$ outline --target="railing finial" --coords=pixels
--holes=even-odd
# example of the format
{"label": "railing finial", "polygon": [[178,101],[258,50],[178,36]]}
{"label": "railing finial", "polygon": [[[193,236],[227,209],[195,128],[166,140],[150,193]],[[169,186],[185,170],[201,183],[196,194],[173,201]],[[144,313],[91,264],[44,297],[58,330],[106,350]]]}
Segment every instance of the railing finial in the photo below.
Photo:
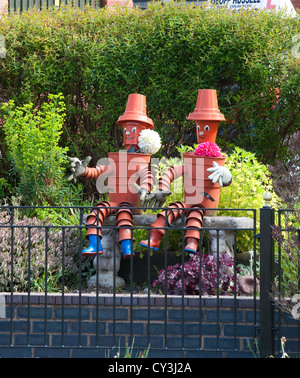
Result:
{"label": "railing finial", "polygon": [[265,202],[263,206],[263,207],[267,207],[271,208],[272,207],[271,204],[272,196],[270,192],[268,191],[264,194],[264,198],[263,196]]}

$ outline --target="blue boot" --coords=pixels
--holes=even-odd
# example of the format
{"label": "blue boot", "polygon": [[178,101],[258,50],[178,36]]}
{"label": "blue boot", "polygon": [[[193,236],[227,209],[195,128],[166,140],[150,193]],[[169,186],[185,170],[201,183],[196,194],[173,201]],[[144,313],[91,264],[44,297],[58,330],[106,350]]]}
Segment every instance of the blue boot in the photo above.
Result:
{"label": "blue boot", "polygon": [[101,243],[101,239],[99,236],[95,235],[88,235],[89,242],[89,246],[85,249],[83,249],[81,253],[83,257],[84,256],[93,256],[97,254],[97,238],[98,240],[98,255],[103,254],[103,249]]}
{"label": "blue boot", "polygon": [[131,240],[129,239],[125,239],[127,240],[123,240],[120,242],[122,250],[123,258],[126,259],[130,258],[132,256],[130,255],[135,256],[134,252],[132,252],[131,247]]}

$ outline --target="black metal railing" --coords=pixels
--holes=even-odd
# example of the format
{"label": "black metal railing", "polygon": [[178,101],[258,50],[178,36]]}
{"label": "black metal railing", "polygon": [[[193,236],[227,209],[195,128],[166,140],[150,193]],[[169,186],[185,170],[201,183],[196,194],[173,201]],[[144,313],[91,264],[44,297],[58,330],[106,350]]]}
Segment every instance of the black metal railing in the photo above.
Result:
{"label": "black metal railing", "polygon": [[[184,253],[185,213],[188,209],[184,209],[179,221],[174,225],[166,223],[164,228],[166,233],[161,245],[161,250],[156,252],[139,247],[139,238],[150,239],[151,225],[156,216],[153,211],[144,215],[143,222],[138,222],[141,216],[133,215],[132,242],[136,256],[128,260],[122,260],[117,235],[118,228],[114,217],[110,217],[103,225],[104,254],[91,258],[82,256],[81,251],[85,245],[85,215],[95,207],[17,207],[1,206],[0,211],[0,291],[5,297],[5,316],[1,316],[1,300],[0,305],[0,350],[19,348],[32,349],[57,348],[61,351],[71,348],[102,351],[124,349],[126,343],[136,342],[136,347],[145,348],[150,344],[152,353],[169,351],[186,353],[199,352],[221,353],[249,352],[246,346],[246,338],[260,341],[259,350],[261,357],[280,354],[280,347],[275,339],[287,329],[274,325],[275,304],[270,295],[275,276],[274,243],[272,228],[274,224],[274,210],[266,205],[259,213],[260,227],[258,234],[256,209],[222,209],[222,215],[230,216],[233,211],[241,215],[235,219],[243,219],[247,214],[252,222],[250,226],[214,223],[210,220],[222,218],[205,216],[196,258]],[[253,254],[253,291],[247,298],[252,301],[250,315],[241,314],[239,304],[241,300],[237,279],[239,273],[238,248],[245,235]],[[220,284],[223,273],[221,257],[224,250],[224,233],[230,233],[231,247],[232,275],[231,293],[225,297]],[[204,281],[203,256],[210,253],[213,248],[215,261],[209,261],[211,265],[215,264],[216,285],[213,293],[203,290]],[[187,292],[187,282],[183,268],[193,260],[196,265],[198,290]],[[102,281],[107,271],[111,279],[108,289]],[[172,279],[179,283],[174,294],[169,285]],[[160,269],[161,285],[152,287]],[[247,335],[243,334],[244,318],[248,316]],[[108,248],[110,252],[108,265],[102,266]],[[224,323],[224,316],[231,317],[230,324]],[[260,269],[256,270],[256,263],[259,259]],[[259,293],[255,279],[259,278]],[[209,323],[211,313],[215,322]],[[299,344],[299,340],[294,335],[293,340]],[[124,280],[123,284],[119,285],[119,279]],[[36,309],[36,300],[41,307]],[[168,211],[161,208],[154,211]]]}
{"label": "black metal railing", "polygon": [[279,306],[273,306],[273,314],[272,318],[273,326],[273,347],[275,351],[281,350],[281,343],[282,337],[285,337],[288,330],[282,323],[282,319],[288,317],[291,322],[298,323],[298,328],[292,331],[292,336],[294,339],[294,348],[297,352],[291,352],[289,356],[294,356],[299,357],[300,345],[300,313],[299,315],[300,302],[300,214],[299,210],[279,209],[275,215],[276,219],[272,228],[272,233],[274,241],[273,249],[272,280],[273,285],[272,290],[273,292],[272,297]]}
{"label": "black metal railing", "polygon": [[95,8],[102,8],[102,0],[8,0],[8,8],[9,12],[20,12],[27,11],[31,9],[41,10],[44,9],[61,8],[59,7],[70,5],[77,7],[83,10],[87,6]]}
{"label": "black metal railing", "polygon": [[[39,10],[46,9],[59,8],[63,6],[70,5],[77,7],[83,10],[87,6],[95,8],[103,8],[103,0],[8,0],[8,10],[11,12],[18,12],[27,11],[31,9],[35,9]],[[137,6],[142,9],[146,9],[150,0],[133,0],[133,6]],[[202,5],[205,1],[201,0],[197,1],[190,0],[186,0],[186,4],[197,5]]]}

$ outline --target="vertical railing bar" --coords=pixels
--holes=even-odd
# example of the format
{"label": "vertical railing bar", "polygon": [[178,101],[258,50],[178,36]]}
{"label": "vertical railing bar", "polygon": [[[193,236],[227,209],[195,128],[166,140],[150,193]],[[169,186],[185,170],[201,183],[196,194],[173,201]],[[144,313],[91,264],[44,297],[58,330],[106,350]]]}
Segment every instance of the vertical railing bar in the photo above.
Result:
{"label": "vertical railing bar", "polygon": [[31,313],[30,308],[31,280],[31,228],[29,225],[28,230],[28,287],[27,306],[27,346],[30,346],[29,338],[30,334],[30,317]]}
{"label": "vertical railing bar", "polygon": [[[95,335],[95,342],[97,348],[99,345],[98,341],[99,337],[99,252],[99,218],[100,220],[99,213],[99,208],[97,208],[96,211],[96,237],[97,235],[96,242],[96,314]],[[94,264],[95,257],[93,260],[92,264]]]}
{"label": "vertical railing bar", "polygon": [[219,232],[220,230],[218,228],[217,233],[217,327],[216,331],[217,339],[217,350],[219,350],[219,329],[220,325],[219,314],[219,284],[220,276],[219,271],[220,267],[219,260],[220,260],[219,253]]}
{"label": "vertical railing bar", "polygon": [[[253,238],[254,264],[254,289],[255,287],[254,294],[254,306],[253,310],[254,312],[253,316],[254,334],[254,339],[256,338],[257,334],[257,305],[256,301],[257,297],[257,289],[258,289],[256,285],[257,273],[256,269],[257,253],[256,243],[257,227],[257,216],[256,209],[254,209],[253,212]],[[256,342],[255,344],[255,349],[256,347]]]}
{"label": "vertical railing bar", "polygon": [[14,267],[14,233],[15,229],[14,222],[14,208],[12,208],[11,211],[11,289],[10,308],[10,345],[13,346],[13,298],[13,292],[14,286],[13,282],[14,272],[13,265]]}
{"label": "vertical railing bar", "polygon": [[[299,262],[300,257],[298,254],[298,278],[297,276],[298,280],[298,294],[300,291],[300,260]],[[300,322],[298,319],[298,351],[300,351]],[[298,238],[298,243],[300,247],[300,229],[297,230]]]}
{"label": "vertical railing bar", "polygon": [[270,293],[272,290],[274,267],[274,240],[272,237],[272,227],[274,224],[274,209],[265,204],[260,210],[260,353],[263,358],[274,354],[274,304],[270,297]]}
{"label": "vertical railing bar", "polygon": [[[116,304],[116,284],[115,282],[116,278],[114,273],[113,292],[113,346],[116,347]],[[113,258],[114,271],[115,273],[116,261],[116,235],[117,229],[115,228],[113,228],[113,247],[114,245]]]}
{"label": "vertical railing bar", "polygon": [[[278,267],[279,271],[278,278],[278,288],[279,298],[281,297],[282,293],[281,294],[282,282],[282,274],[281,270],[282,264],[282,253],[281,244],[279,241],[278,243],[274,242],[277,244],[278,249]],[[274,351],[276,354],[276,349],[280,352],[281,329],[281,320],[280,322],[281,316],[281,311],[280,306],[277,307],[278,317],[278,336],[277,341],[274,333]],[[281,227],[282,227],[281,218],[282,212],[279,210],[277,214],[278,220],[278,226],[281,234],[282,236],[282,230]],[[273,327],[275,330],[275,322],[276,317],[274,315],[274,323]],[[275,315],[276,308],[274,308],[274,313]],[[275,256],[274,257],[274,265],[275,263]],[[275,215],[274,218],[275,220]],[[275,251],[274,254],[275,255]]]}
{"label": "vertical railing bar", "polygon": [[148,290],[147,295],[148,293],[147,300],[147,347],[149,346],[150,340],[150,312],[151,314],[150,308],[151,304],[150,302],[151,282],[151,278],[150,261],[151,263],[150,254],[150,229],[148,226],[147,230],[148,238],[148,252],[147,261],[148,265],[147,269],[148,279]]}
{"label": "vertical railing bar", "polygon": [[[297,277],[298,283],[298,291],[300,291],[300,256],[298,256],[298,273]],[[300,246],[300,229],[297,229],[296,232],[297,234],[297,238],[299,246]]]}
{"label": "vertical railing bar", "polygon": [[184,350],[184,347],[184,304],[184,265],[185,261],[184,260],[185,256],[184,245],[185,240],[184,235],[184,229],[181,229],[182,243],[181,257],[182,269],[181,275],[182,283],[182,287],[181,306],[181,333],[182,331],[181,338],[181,345]]}
{"label": "vertical railing bar", "polygon": [[48,303],[48,232],[49,230],[47,226],[45,228],[45,273],[45,307],[44,314],[45,312],[44,323],[44,345],[47,346],[47,328],[48,324],[47,321]]}
{"label": "vertical railing bar", "polygon": [[[130,294],[130,312],[129,316],[130,326],[130,337],[129,341],[130,341],[129,345],[132,345],[133,341],[133,326],[132,321],[133,315],[132,317],[133,311],[133,281],[134,283],[133,276],[133,257],[131,254],[130,259],[130,275],[131,279],[130,286],[131,287]],[[133,254],[133,231],[131,228],[131,251]]]}
{"label": "vertical railing bar", "polygon": [[82,337],[81,339],[82,323],[82,256],[81,252],[82,248],[82,228],[83,210],[81,207],[79,210],[79,224],[80,226],[78,231],[77,232],[79,231],[79,241],[80,239],[79,246],[79,291],[78,295],[79,307],[78,312],[79,310],[78,323],[79,321],[78,332],[78,344],[81,348]]}
{"label": "vertical railing bar", "polygon": [[200,234],[199,253],[199,348],[202,349],[202,255],[203,253],[202,246],[203,230],[200,230]]}
{"label": "vertical railing bar", "polygon": [[64,317],[65,313],[64,302],[64,287],[65,283],[64,280],[65,262],[65,229],[66,228],[62,227],[62,310],[61,329],[61,333],[62,331],[61,338],[61,346],[64,347]]}
{"label": "vertical railing bar", "polygon": [[237,289],[236,285],[237,279],[236,269],[237,263],[237,252],[236,248],[237,238],[237,231],[235,228],[234,233],[234,267],[233,265],[234,271],[234,340],[235,350],[237,350],[237,306]]}
{"label": "vertical railing bar", "polygon": [[167,318],[168,320],[167,313],[167,289],[168,285],[167,274],[167,248],[168,228],[168,213],[166,208],[165,211],[166,214],[165,219],[165,231],[164,250],[164,257],[165,277],[165,292],[164,311],[164,346],[167,350]]}

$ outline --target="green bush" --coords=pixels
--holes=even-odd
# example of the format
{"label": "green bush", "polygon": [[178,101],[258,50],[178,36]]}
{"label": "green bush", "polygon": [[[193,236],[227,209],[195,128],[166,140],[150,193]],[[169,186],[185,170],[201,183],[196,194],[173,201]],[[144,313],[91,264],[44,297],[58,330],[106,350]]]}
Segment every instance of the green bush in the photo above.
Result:
{"label": "green bush", "polygon": [[[147,95],[148,114],[153,120],[163,142],[162,154],[168,157],[174,154],[176,145],[189,144],[195,135],[194,125],[185,118],[194,110],[198,89],[203,88],[217,88],[220,108],[228,121],[221,124],[218,143],[226,147],[235,144],[245,149],[254,151],[258,158],[267,161],[283,153],[282,142],[296,130],[300,115],[299,106],[300,68],[299,61],[291,56],[293,44],[292,37],[299,33],[300,23],[299,18],[288,18],[280,13],[265,11],[245,11],[233,12],[222,9],[203,9],[197,6],[179,6],[175,3],[162,5],[158,2],[152,2],[145,11],[138,9],[117,9],[113,13],[108,9],[95,10],[88,8],[84,11],[71,7],[60,10],[42,11],[3,16],[0,20],[0,33],[6,37],[6,59],[0,59],[0,101],[14,100],[17,107],[30,102],[39,106],[50,94],[63,93],[66,103],[67,121],[63,128],[62,145],[69,148],[70,155],[83,156],[91,155],[95,162],[109,151],[122,147],[121,129],[114,123],[124,111],[129,93],[138,92]],[[0,141],[3,164],[7,176],[9,166],[5,160],[6,148],[3,142],[3,132],[0,128]],[[274,88],[279,88],[281,97],[276,109],[268,110],[276,103]]]}
{"label": "green bush", "polygon": [[[243,149],[236,147],[228,156],[225,164],[232,174],[232,183],[227,187],[222,187],[220,196],[219,209],[256,209],[256,226],[259,230],[260,219],[259,209],[265,204],[264,196],[267,191],[272,191],[272,182],[269,176],[268,167],[260,162],[258,160],[254,153],[248,152]],[[247,252],[253,249],[253,231],[239,231],[237,234],[237,249],[241,252]],[[229,212],[220,210],[217,215],[222,215],[254,217],[253,211],[246,211],[232,210]],[[278,196],[273,192],[271,205],[276,208],[280,203]]]}
{"label": "green bush", "polygon": [[[38,108],[34,107],[32,103],[20,107],[16,107],[13,101],[4,104],[1,109],[4,114],[4,118],[5,122],[3,126],[7,148],[7,153],[12,165],[12,175],[16,177],[17,187],[14,189],[19,198],[20,203],[26,205],[77,205],[81,204],[83,187],[79,182],[77,186],[67,183],[65,177],[65,171],[69,164],[67,160],[67,155],[68,147],[62,147],[59,145],[62,132],[62,128],[65,116],[65,106],[61,95],[48,95],[49,102],[45,102]],[[0,180],[0,185],[4,187],[8,185],[4,178]],[[14,193],[12,191],[10,198]]]}
{"label": "green bush", "polygon": [[[220,197],[219,208],[246,209],[260,209],[264,203],[264,194],[268,191],[272,191],[272,182],[269,176],[268,167],[260,162],[259,161],[254,153],[245,151],[246,150],[236,147],[228,156],[225,164],[232,174],[232,183],[227,187],[222,188]],[[272,195],[272,206],[278,205],[279,200],[275,193]],[[235,211],[234,215],[238,216],[241,212]]]}
{"label": "green bush", "polygon": [[62,180],[64,176],[64,166],[66,163],[66,158],[67,148],[59,147],[59,141],[61,133],[62,124],[64,120],[64,106],[61,96],[57,95],[49,96],[51,103],[43,103],[40,109],[34,109],[32,104],[27,104],[21,107],[15,107],[14,102],[3,104],[2,109],[5,114],[4,118],[5,122],[3,127],[8,148],[8,153],[15,171],[19,178],[18,193],[21,197],[25,197],[28,205],[33,203],[42,204],[46,202],[51,204],[55,204],[55,198],[62,186]]}

